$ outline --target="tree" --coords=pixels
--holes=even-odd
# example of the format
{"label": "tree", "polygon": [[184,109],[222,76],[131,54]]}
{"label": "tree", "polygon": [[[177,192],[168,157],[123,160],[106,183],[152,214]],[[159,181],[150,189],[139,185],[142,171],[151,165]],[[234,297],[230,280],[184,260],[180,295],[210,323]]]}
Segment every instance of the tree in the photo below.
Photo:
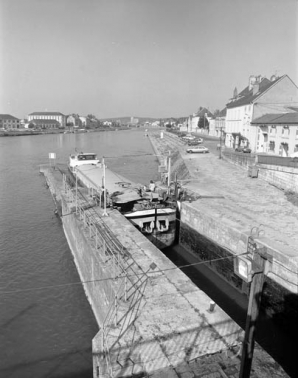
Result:
{"label": "tree", "polygon": [[208,129],[209,131],[209,122],[206,116],[203,116],[199,118],[198,124],[198,128],[204,129]]}
{"label": "tree", "polygon": [[219,116],[220,112],[220,110],[219,109],[215,109],[213,113],[213,114],[215,118]]}

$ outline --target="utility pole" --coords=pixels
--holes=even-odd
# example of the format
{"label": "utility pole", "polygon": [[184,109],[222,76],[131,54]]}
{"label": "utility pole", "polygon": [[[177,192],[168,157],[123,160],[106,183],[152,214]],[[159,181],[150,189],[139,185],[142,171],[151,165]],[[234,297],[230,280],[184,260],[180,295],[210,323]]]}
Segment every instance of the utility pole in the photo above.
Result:
{"label": "utility pole", "polygon": [[76,215],[78,212],[78,174],[77,167],[74,168],[74,169],[76,177],[76,188],[75,186],[76,200],[75,202],[76,206]]}
{"label": "utility pole", "polygon": [[265,247],[261,249],[255,248],[252,265],[253,275],[252,284],[251,282],[249,301],[247,313],[245,333],[242,349],[242,353],[240,373],[239,378],[249,378],[251,370],[254,349],[256,325],[258,318],[262,295],[264,279],[265,264],[269,256]]}
{"label": "utility pole", "polygon": [[220,126],[220,140],[219,155],[219,159],[222,159],[222,126]]}
{"label": "utility pole", "polygon": [[169,150],[168,165],[168,194],[170,194],[170,190],[171,176],[171,159],[170,155],[171,153]]}

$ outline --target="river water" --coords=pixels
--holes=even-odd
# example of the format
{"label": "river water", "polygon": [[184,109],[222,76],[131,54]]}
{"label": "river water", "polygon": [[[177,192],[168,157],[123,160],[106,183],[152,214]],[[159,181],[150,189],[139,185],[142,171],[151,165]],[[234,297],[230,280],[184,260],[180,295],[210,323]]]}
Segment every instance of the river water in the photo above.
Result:
{"label": "river water", "polygon": [[[91,341],[98,330],[96,322],[81,285],[63,285],[70,283],[79,283],[79,277],[59,219],[54,214],[55,207],[43,176],[39,175],[39,165],[48,163],[48,153],[56,153],[58,163],[66,163],[70,153],[74,153],[76,149],[80,151],[97,153],[99,157],[105,156],[105,162],[109,167],[136,182],[148,183],[150,179],[157,179],[157,159],[153,154],[149,139],[144,136],[144,131],[136,130],[127,131],[9,137],[0,138],[0,377],[19,378],[63,378],[92,378],[92,368]],[[44,288],[44,286],[62,285],[54,288]]]}

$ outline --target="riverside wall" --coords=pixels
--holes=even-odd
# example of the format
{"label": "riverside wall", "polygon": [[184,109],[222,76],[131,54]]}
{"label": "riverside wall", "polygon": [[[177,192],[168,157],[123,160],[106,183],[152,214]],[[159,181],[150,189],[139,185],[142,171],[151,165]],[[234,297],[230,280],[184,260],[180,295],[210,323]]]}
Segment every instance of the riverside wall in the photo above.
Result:
{"label": "riverside wall", "polygon": [[[188,369],[190,363],[198,363],[202,357],[224,352],[233,354],[239,347],[242,330],[221,308],[213,304],[210,311],[211,301],[209,297],[192,283],[186,275],[173,264],[128,221],[116,210],[108,209],[108,216],[104,216],[103,210],[89,202],[82,202],[82,198],[74,198],[76,190],[65,190],[62,182],[57,179],[57,171],[43,169],[56,204],[58,198],[62,211],[61,217],[65,234],[72,253],[87,297],[92,308],[100,330],[92,342],[94,377],[106,378],[113,376],[129,377],[133,375],[178,378],[182,369]],[[211,372],[220,371],[223,365],[216,365]],[[236,364],[233,359],[229,363]]]}
{"label": "riverside wall", "polygon": [[253,157],[248,154],[236,154],[227,150],[222,152],[223,159],[233,164],[248,170],[250,166],[255,165],[258,170],[258,177],[264,180],[270,184],[282,190],[289,191],[298,194],[298,168],[288,167],[284,166],[263,164],[258,164],[257,157]]}
{"label": "riverside wall", "polygon": [[285,167],[272,165],[258,164],[257,166],[259,170],[259,177],[263,179],[269,183],[283,190],[292,192],[298,194],[298,168]]}
{"label": "riverside wall", "polygon": [[[251,232],[244,233],[238,225],[230,220],[219,218],[203,205],[198,208],[186,202],[182,204],[181,216],[180,239],[180,244],[191,253],[202,261],[207,261],[207,266],[214,271],[230,284],[241,292],[249,294],[249,285],[235,274],[233,257],[239,254],[247,252],[248,239]],[[280,324],[286,331],[293,332],[298,332],[297,321],[298,299],[298,272],[297,259],[290,256],[282,251],[275,248],[272,244],[271,240],[261,236],[256,236],[254,240],[259,248],[266,247],[267,252],[272,258],[269,264],[265,279],[264,288],[262,296],[262,308],[269,315],[275,318],[276,322]],[[252,254],[246,257],[252,258]]]}

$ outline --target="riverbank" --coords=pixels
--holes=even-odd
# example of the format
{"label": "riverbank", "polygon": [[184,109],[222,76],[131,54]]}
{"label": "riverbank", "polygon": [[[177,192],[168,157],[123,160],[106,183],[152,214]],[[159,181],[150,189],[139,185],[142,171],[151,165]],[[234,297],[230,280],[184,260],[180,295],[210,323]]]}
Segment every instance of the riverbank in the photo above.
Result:
{"label": "riverbank", "polygon": [[131,130],[131,128],[123,126],[123,127],[108,128],[90,129],[82,131],[71,132],[65,129],[53,130],[44,130],[46,131],[37,130],[25,129],[9,130],[3,131],[5,130],[0,130],[0,137],[24,136],[33,135],[39,135],[60,134],[79,134],[92,132],[101,132],[114,131],[127,130]]}

